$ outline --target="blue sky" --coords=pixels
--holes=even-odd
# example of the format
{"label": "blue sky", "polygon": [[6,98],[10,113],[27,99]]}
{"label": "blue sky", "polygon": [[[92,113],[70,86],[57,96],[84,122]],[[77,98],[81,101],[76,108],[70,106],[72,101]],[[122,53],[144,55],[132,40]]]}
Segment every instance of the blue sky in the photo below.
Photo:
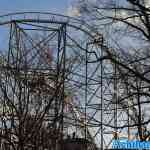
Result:
{"label": "blue sky", "polygon": [[23,11],[48,11],[56,13],[56,12],[58,13],[62,13],[66,12],[68,5],[69,7],[69,2],[72,0],[0,0],[0,15],[5,14],[10,12]]}
{"label": "blue sky", "polygon": [[[49,12],[61,14],[67,14],[67,10],[72,0],[0,0],[0,16],[9,13],[19,12],[24,11],[32,11]],[[5,44],[4,44],[6,40],[8,37],[6,36],[5,38],[5,32],[3,28],[0,28],[0,34],[4,36],[0,37],[0,49],[2,49],[3,48]],[[1,44],[2,42],[3,44]]]}

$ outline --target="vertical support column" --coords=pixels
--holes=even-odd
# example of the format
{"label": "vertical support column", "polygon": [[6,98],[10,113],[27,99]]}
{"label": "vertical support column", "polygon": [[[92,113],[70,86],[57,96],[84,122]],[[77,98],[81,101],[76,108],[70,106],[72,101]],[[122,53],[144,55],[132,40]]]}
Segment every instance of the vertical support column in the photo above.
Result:
{"label": "vertical support column", "polygon": [[[57,69],[56,86],[56,94],[55,103],[55,107],[54,114],[55,112],[54,121],[54,126],[55,130],[54,135],[55,139],[54,149],[57,150],[58,150],[58,142],[62,144],[63,144],[63,138],[64,120],[64,107],[65,91],[65,87],[66,69],[66,25],[67,24],[63,23],[60,28],[58,32],[58,40],[57,63]],[[59,148],[62,149],[63,149],[63,146]]]}
{"label": "vertical support column", "polygon": [[[85,136],[85,140],[87,140],[87,107],[86,109],[87,105],[87,101],[88,89],[88,51],[87,53],[89,43],[86,44],[86,49],[85,53],[86,57],[85,64],[85,128],[84,126],[85,130],[84,128]],[[86,145],[86,150],[87,150],[87,142],[84,144],[86,144],[85,147]]]}
{"label": "vertical support column", "polygon": [[9,46],[7,58],[8,61],[6,62],[9,64],[7,64],[9,68],[10,58],[10,56],[12,48],[12,44],[13,30],[13,26],[12,22],[10,26],[9,37]]}
{"label": "vertical support column", "polygon": [[56,118],[53,123],[54,125],[54,131],[53,135],[54,133],[53,139],[54,137],[53,141],[52,150],[57,150],[57,138],[58,140],[57,133],[58,128],[57,125],[58,112],[59,114],[58,109],[59,101],[58,103],[59,99],[59,92],[60,84],[59,86],[60,82],[59,84],[60,69],[60,58],[61,42],[61,30],[58,30],[58,37],[57,41],[58,39],[57,52],[57,57],[56,72],[56,82],[55,80],[56,84],[55,82],[56,93],[54,105],[55,105],[54,108],[54,118]]}
{"label": "vertical support column", "polygon": [[[127,118],[128,117],[127,119],[128,125],[128,140],[131,140],[130,129],[130,107],[131,103],[129,98],[128,103],[127,116],[128,114]],[[128,76],[127,78],[127,95],[129,95],[129,89],[128,80]]]}
{"label": "vertical support column", "polygon": [[[100,116],[101,114],[100,118],[101,117],[100,121],[101,119],[101,126],[100,124],[101,134],[101,150],[103,150],[103,146],[104,148],[103,143],[103,61],[100,62],[101,64],[100,63],[101,67],[101,72],[100,70],[101,74],[100,78],[101,90],[101,95],[100,96],[101,100],[100,104],[101,102],[100,107],[100,111],[101,109]],[[103,57],[103,49],[101,46],[101,57]]]}
{"label": "vertical support column", "polygon": [[117,108],[118,104],[117,91],[117,67],[115,62],[114,67],[114,72],[113,76],[114,82],[114,94],[113,98],[114,104],[114,126],[116,127],[115,130],[115,135],[114,139],[117,140],[118,139],[118,135],[117,131],[118,133],[117,126]]}
{"label": "vertical support column", "polygon": [[65,94],[65,86],[66,72],[66,25],[64,22],[62,29],[63,27],[62,31],[63,29],[63,55],[62,53],[63,57],[62,55],[63,59],[63,63],[62,72],[63,70],[62,77],[63,78],[62,80],[63,84],[62,82],[62,93],[63,91],[62,96],[62,103],[61,118],[61,141],[63,144],[63,136],[64,122],[64,108]]}
{"label": "vertical support column", "polygon": [[[63,24],[63,76],[62,74],[63,78],[63,92],[62,107],[62,124],[61,129],[63,135],[64,121],[64,106],[65,92],[65,85],[66,71],[66,24]],[[63,140],[63,136],[62,134],[62,138]]]}

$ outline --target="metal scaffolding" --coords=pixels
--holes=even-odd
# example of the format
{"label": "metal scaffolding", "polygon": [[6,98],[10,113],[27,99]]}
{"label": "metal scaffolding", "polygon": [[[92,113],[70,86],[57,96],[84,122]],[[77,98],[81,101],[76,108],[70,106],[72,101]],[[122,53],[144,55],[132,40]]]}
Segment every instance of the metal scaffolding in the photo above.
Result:
{"label": "metal scaffolding", "polygon": [[[136,132],[138,129],[130,129],[135,126],[133,120],[133,116],[136,115],[134,109],[134,97],[128,95],[136,88],[131,86],[130,82],[137,81],[137,86],[147,81],[121,61],[119,56],[114,50],[109,48],[102,35],[84,22],[73,18],[55,14],[35,12],[24,12],[22,13],[17,13],[0,16],[0,28],[5,28],[7,37],[5,48],[1,53],[0,68],[1,66],[0,88],[1,102],[0,100],[1,112],[1,130],[0,135],[1,149],[5,150],[12,149],[33,149],[40,150],[45,148],[55,150],[59,150],[64,148],[62,145],[67,141],[80,141],[79,144],[83,140],[88,141],[84,149],[89,149],[93,150],[97,148],[104,149],[112,148],[112,140],[121,137],[125,137],[130,138],[131,130]],[[136,138],[136,133],[134,133],[132,138]]]}

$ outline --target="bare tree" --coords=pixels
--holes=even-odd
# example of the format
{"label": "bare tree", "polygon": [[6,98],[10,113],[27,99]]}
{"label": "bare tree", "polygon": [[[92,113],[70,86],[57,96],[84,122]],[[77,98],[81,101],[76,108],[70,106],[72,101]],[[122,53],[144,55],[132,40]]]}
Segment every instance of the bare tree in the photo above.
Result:
{"label": "bare tree", "polygon": [[[129,128],[133,127],[137,128],[138,132],[138,138],[141,140],[147,140],[149,137],[149,124],[150,120],[149,115],[149,110],[146,110],[149,105],[149,95],[150,97],[149,88],[150,80],[149,59],[150,55],[149,51],[150,39],[150,6],[149,1],[145,0],[126,0],[122,1],[114,0],[107,1],[99,0],[93,2],[84,0],[81,0],[74,5],[80,12],[80,18],[92,24],[93,30],[96,30],[101,33],[105,41],[102,46],[105,52],[105,57],[97,59],[97,61],[101,62],[107,59],[114,65],[116,65],[118,77],[117,78],[118,91],[117,96],[117,102],[115,99],[115,103],[125,111],[130,119],[128,120],[128,124],[124,125],[110,126],[113,128],[122,129],[127,127]],[[119,88],[123,89],[123,95],[122,93]],[[114,101],[112,98],[112,104]]]}
{"label": "bare tree", "polygon": [[50,149],[55,148],[62,135],[59,123],[62,117],[61,114],[62,108],[60,100],[62,98],[63,88],[62,89],[63,84],[62,73],[60,77],[57,73],[57,64],[54,65],[53,54],[48,45],[51,34],[43,37],[37,34],[35,39],[34,37],[27,38],[28,35],[14,22],[11,29],[11,37],[9,43],[10,43],[8,52],[8,56],[1,58],[4,60],[1,64],[0,94],[1,96],[1,133],[0,135],[3,148],[1,149],[12,149],[16,150],[33,149]]}

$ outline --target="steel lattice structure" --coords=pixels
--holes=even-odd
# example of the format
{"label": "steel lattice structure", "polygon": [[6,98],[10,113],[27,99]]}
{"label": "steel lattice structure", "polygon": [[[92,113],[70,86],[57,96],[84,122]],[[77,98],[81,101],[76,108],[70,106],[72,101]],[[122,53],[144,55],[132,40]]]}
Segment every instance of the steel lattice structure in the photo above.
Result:
{"label": "steel lattice structure", "polygon": [[[9,144],[9,149],[17,148],[24,149],[42,149],[46,148],[51,149],[60,149],[59,144],[72,134],[77,138],[82,138],[89,141],[102,149],[107,148],[111,148],[112,140],[118,138],[117,132],[129,138],[130,132],[129,124],[132,128],[132,118],[130,114],[134,112],[132,104],[128,104],[128,98],[124,99],[134,88],[129,85],[131,78],[136,79],[143,80],[140,76],[124,65],[117,54],[114,50],[109,49],[102,35],[84,22],[73,18],[55,14],[35,12],[24,12],[22,13],[17,13],[0,16],[0,26],[1,30],[5,30],[6,40],[6,44],[1,51],[1,77],[0,81],[1,105],[1,149],[7,149]],[[91,145],[91,149],[95,149],[95,145]],[[122,103],[120,103],[120,97],[122,97]],[[85,146],[88,150],[89,145]],[[47,142],[42,142],[47,140]]]}

